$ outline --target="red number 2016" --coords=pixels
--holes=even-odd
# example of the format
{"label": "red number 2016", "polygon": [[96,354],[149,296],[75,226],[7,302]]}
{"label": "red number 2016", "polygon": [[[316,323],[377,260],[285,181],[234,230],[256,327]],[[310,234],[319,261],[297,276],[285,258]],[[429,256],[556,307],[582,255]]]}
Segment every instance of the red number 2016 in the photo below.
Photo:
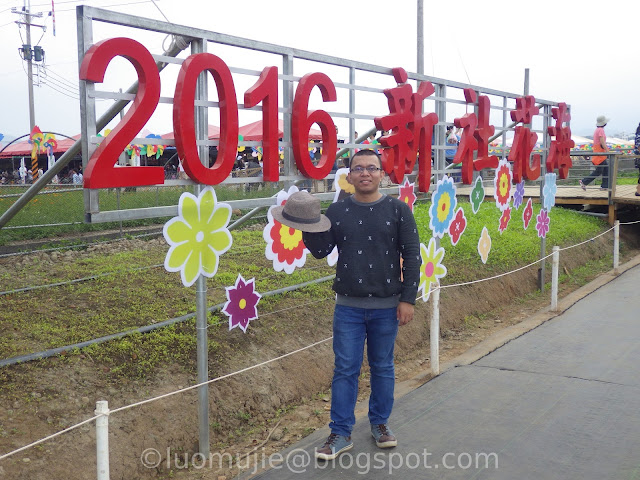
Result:
{"label": "red number 2016", "polygon": [[[218,57],[209,53],[198,53],[188,57],[182,64],[176,84],[173,109],[174,136],[179,157],[183,160],[185,171],[193,181],[214,186],[224,181],[233,168],[238,142],[238,108],[232,75],[226,64]],[[147,49],[137,41],[125,38],[113,38],[97,43],[87,51],[80,68],[80,80],[97,83],[103,82],[106,69],[111,60],[119,55],[130,61],[136,70],[139,84],[138,91],[131,108],[107,138],[102,141],[89,160],[84,175],[85,188],[107,188],[161,184],[165,181],[163,167],[116,167],[117,159],[128,144],[144,126],[155,110],[160,96],[160,77],[153,58]],[[292,114],[293,152],[297,167],[307,177],[319,179],[329,174],[337,149],[337,140],[334,124],[329,114],[322,110],[308,111],[309,97],[313,88],[318,85],[324,102],[336,100],[335,86],[325,74],[313,73],[301,78],[293,103]],[[263,120],[263,177],[265,181],[279,181],[278,124],[278,88],[277,67],[266,67],[255,84],[244,95],[245,106],[252,107],[262,102]],[[197,78],[202,71],[209,72],[214,78],[219,98],[221,132],[218,159],[212,167],[205,167],[200,160],[196,143],[195,122],[193,113]],[[314,123],[321,127],[323,144],[323,155],[317,167],[311,163],[308,153],[308,131]]]}

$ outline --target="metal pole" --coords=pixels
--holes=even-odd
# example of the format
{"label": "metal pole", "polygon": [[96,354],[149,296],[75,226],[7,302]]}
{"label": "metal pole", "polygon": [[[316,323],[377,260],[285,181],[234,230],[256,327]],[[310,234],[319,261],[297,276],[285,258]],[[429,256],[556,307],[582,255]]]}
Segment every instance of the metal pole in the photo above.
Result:
{"label": "metal pole", "polygon": [[618,275],[619,259],[619,227],[620,223],[617,219],[614,223],[614,239],[613,264],[614,274]]}
{"label": "metal pole", "polygon": [[[33,77],[33,73],[32,52],[27,57],[27,69],[28,91],[30,128],[28,132],[33,132],[35,125],[35,111],[34,100]],[[25,1],[25,7],[26,41],[29,49],[33,52],[31,45],[31,14],[30,1]],[[32,178],[34,182],[38,179],[38,159],[37,152],[31,163]]]}
{"label": "metal pole", "polygon": [[[349,88],[349,137],[349,143],[354,143],[358,140],[355,137],[355,118],[352,116],[355,115],[355,90]],[[355,70],[352,66],[349,70],[349,82],[350,86],[355,85]],[[354,148],[350,148],[349,157],[353,156],[355,152]]]}
{"label": "metal pole", "polygon": [[440,288],[436,288],[431,294],[431,297],[433,304],[432,316],[430,326],[430,354],[431,372],[434,377],[440,374],[439,361],[439,308]]}
{"label": "metal pole", "polygon": [[[540,291],[544,291],[546,271],[546,261],[543,259],[546,255],[546,237],[541,237],[540,253],[541,263],[539,270],[539,279],[538,277]],[[544,197],[543,193],[544,185],[544,175],[545,171],[544,162],[542,162],[541,169],[542,174],[541,179],[539,197],[541,206],[544,205]],[[525,70],[524,95],[529,95],[529,87],[530,83],[529,70],[527,67]],[[547,123],[548,121],[545,115],[545,121],[544,134],[546,139]],[[545,110],[545,114],[549,112]]]}
{"label": "metal pole", "polygon": [[[30,54],[27,59],[28,94],[29,98],[30,133],[35,128],[35,110],[34,101],[33,78],[32,58]],[[30,0],[25,0],[25,7],[26,11],[25,15],[26,25],[26,40],[27,44],[31,49],[31,15]],[[37,175],[34,171],[34,180]]]}
{"label": "metal pole", "polygon": [[97,473],[97,480],[109,480],[110,476],[109,465],[109,450],[108,427],[108,418],[109,410],[107,401],[102,400],[96,402],[95,415],[99,415],[96,421],[96,433]]}
{"label": "metal pole", "polygon": [[554,246],[552,250],[552,273],[551,296],[551,311],[557,311],[558,307],[558,286],[559,264],[559,246]]}
{"label": "metal pole", "polygon": [[423,0],[418,0],[417,3],[417,73],[424,74],[424,5]]}
{"label": "metal pole", "polygon": [[[196,320],[197,342],[197,383],[204,383],[209,380],[208,369],[207,300],[207,290],[206,277],[200,275],[196,281]],[[208,459],[210,451],[209,420],[209,387],[208,384],[198,387],[198,413],[199,435],[199,453]],[[196,107],[196,126],[197,138],[208,140],[208,112],[207,107]],[[207,99],[207,72],[203,72],[198,79],[196,96],[198,100]],[[205,42],[201,40],[193,40],[191,46],[192,54],[204,52],[206,48]],[[209,166],[208,146],[204,145],[199,148],[200,159],[205,167]],[[196,196],[200,194],[202,187],[199,183],[193,188]]]}

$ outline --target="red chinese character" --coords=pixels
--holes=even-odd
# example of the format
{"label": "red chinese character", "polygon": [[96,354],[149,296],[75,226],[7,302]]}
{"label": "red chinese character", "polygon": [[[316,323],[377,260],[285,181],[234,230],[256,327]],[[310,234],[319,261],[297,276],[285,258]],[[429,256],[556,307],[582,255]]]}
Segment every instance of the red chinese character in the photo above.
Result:
{"label": "red chinese character", "polygon": [[[497,168],[499,163],[498,156],[488,154],[489,140],[496,128],[489,124],[490,102],[487,96],[478,96],[473,89],[468,88],[464,90],[466,102],[470,104],[478,103],[478,116],[474,113],[466,114],[462,117],[454,119],[454,126],[463,129],[459,145],[454,158],[454,163],[462,163],[462,181],[466,184],[473,184],[473,171],[480,171],[486,168]],[[474,161],[474,151],[478,152]]]}
{"label": "red chinese character", "polygon": [[431,173],[431,143],[434,125],[439,121],[436,113],[423,114],[422,107],[424,99],[434,93],[435,89],[430,82],[421,82],[417,92],[413,93],[410,85],[406,84],[408,76],[404,68],[393,68],[392,72],[398,86],[391,89],[385,89],[384,93],[388,100],[390,115],[374,118],[376,129],[386,131],[391,129],[391,133],[380,138],[380,143],[389,149],[383,156],[384,160],[383,167],[394,183],[402,183],[404,174],[412,172],[418,155],[420,156],[419,169],[419,191],[426,192],[429,188]]}
{"label": "red chinese character", "polygon": [[[525,126],[519,126],[515,128],[515,137],[508,158],[508,160],[514,163],[513,168],[513,179],[515,183],[520,183],[523,177],[529,180],[535,180],[539,178],[541,170],[540,154],[531,155],[538,138],[537,134]],[[511,111],[510,114],[513,121],[525,124],[530,124],[534,116],[539,113],[539,109],[535,104],[535,97],[530,95],[516,99],[516,109]]]}
{"label": "red chinese character", "polygon": [[552,116],[556,121],[555,126],[549,126],[547,130],[549,135],[556,138],[551,141],[549,155],[546,162],[546,167],[547,173],[552,173],[557,167],[560,179],[566,179],[568,175],[568,171],[572,166],[572,161],[570,155],[571,148],[575,146],[575,142],[571,138],[571,131],[569,126],[562,125],[565,121],[569,121],[571,117],[567,110],[567,105],[563,102],[552,108]]}

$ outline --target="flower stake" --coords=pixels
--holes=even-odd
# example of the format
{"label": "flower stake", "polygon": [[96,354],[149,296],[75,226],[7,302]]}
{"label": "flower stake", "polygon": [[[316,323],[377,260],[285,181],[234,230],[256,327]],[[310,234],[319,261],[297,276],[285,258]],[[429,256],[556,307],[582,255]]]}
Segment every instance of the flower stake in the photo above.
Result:
{"label": "flower stake", "polygon": [[270,208],[267,215],[268,223],[263,231],[263,237],[267,244],[265,251],[265,255],[267,259],[272,261],[274,270],[278,272],[283,270],[289,274],[293,273],[296,267],[300,268],[304,266],[309,251],[303,243],[301,231],[287,226],[274,219],[272,213],[272,209],[276,206],[284,205],[289,196],[294,193],[299,191],[296,186],[291,186],[287,192],[283,191],[279,192],[276,199],[276,204]]}
{"label": "flower stake", "polygon": [[482,231],[481,236],[478,243],[478,252],[484,265],[486,264],[491,247],[491,238],[489,234],[486,225]]}
{"label": "flower stake", "polygon": [[441,247],[436,249],[436,243],[435,238],[431,238],[428,247],[421,243],[420,246],[420,252],[422,263],[420,270],[420,277],[418,291],[422,291],[422,298],[424,302],[428,301],[432,289],[432,285],[439,286],[439,279],[444,277],[448,270],[441,263],[445,254],[445,250]]}
{"label": "flower stake", "polygon": [[445,175],[438,183],[435,191],[432,197],[432,205],[429,210],[430,220],[429,226],[433,233],[434,237],[443,238],[444,234],[449,231],[449,226],[454,216],[457,204],[456,193],[456,187],[452,179]]}
{"label": "flower stake", "polygon": [[178,208],[179,215],[171,219],[164,225],[163,232],[164,237],[170,247],[165,258],[165,270],[172,272],[180,272],[183,285],[189,287],[194,283],[200,274],[210,278],[217,272],[219,256],[226,252],[232,246],[232,237],[227,227],[231,214],[231,207],[227,204],[222,203],[218,204],[214,189],[209,186],[203,189],[197,197],[191,193],[185,192],[180,196]]}
{"label": "flower stake", "polygon": [[222,312],[229,317],[229,330],[239,326],[245,334],[250,321],[258,318],[257,305],[261,297],[259,293],[255,292],[255,277],[246,282],[243,277],[239,274],[233,287],[225,287],[228,300],[223,307]]}
{"label": "flower stake", "polygon": [[413,213],[415,203],[417,198],[414,192],[415,183],[410,183],[406,177],[404,183],[399,186],[399,194],[398,199],[405,202],[409,207]]}

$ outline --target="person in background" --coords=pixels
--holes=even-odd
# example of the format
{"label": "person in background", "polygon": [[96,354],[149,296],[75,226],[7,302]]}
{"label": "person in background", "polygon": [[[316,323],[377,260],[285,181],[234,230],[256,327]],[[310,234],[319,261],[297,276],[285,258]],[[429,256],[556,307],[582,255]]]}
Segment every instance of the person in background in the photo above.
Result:
{"label": "person in background", "polygon": [[[634,154],[640,156],[640,122],[635,133],[635,143]],[[639,169],[639,173],[638,184],[636,188],[635,196],[640,196],[640,158],[636,158],[634,163],[635,167]]]}
{"label": "person in background", "polygon": [[355,422],[354,411],[358,393],[358,380],[363,359],[363,352],[366,341],[370,373],[371,394],[369,402],[369,419],[372,435],[379,448],[396,447],[397,441],[388,424],[393,405],[395,377],[394,364],[394,346],[399,326],[407,324],[413,319],[421,262],[419,240],[415,219],[407,204],[378,190],[384,176],[380,157],[374,150],[363,149],[353,155],[347,180],[356,189],[354,194],[329,206],[325,214],[331,222],[330,230],[323,232],[303,232],[303,242],[315,258],[325,258],[337,245],[339,254],[333,286],[336,296],[333,324],[333,348],[335,356],[332,389],[330,434],[324,445],[315,452],[316,459],[331,460],[353,447],[351,432]]}
{"label": "person in background", "polygon": [[[447,126],[446,137],[446,146],[448,147],[445,151],[445,160],[448,166],[452,164],[461,138],[460,134],[462,130],[461,128],[455,129],[454,130],[454,126]],[[461,181],[461,173],[450,173],[449,176],[452,177],[455,182]],[[452,166],[459,169],[460,164],[456,164]]]}
{"label": "person in background", "polygon": [[[592,162],[596,168],[586,177],[580,180],[579,183],[582,189],[586,191],[586,187],[599,176],[602,175],[601,190],[607,190],[609,187],[609,168],[607,156],[600,156],[594,155],[592,158]],[[593,137],[593,153],[599,153],[606,152],[609,150],[606,143],[606,135],[604,129],[610,119],[607,118],[603,115],[597,117],[596,128]]]}

